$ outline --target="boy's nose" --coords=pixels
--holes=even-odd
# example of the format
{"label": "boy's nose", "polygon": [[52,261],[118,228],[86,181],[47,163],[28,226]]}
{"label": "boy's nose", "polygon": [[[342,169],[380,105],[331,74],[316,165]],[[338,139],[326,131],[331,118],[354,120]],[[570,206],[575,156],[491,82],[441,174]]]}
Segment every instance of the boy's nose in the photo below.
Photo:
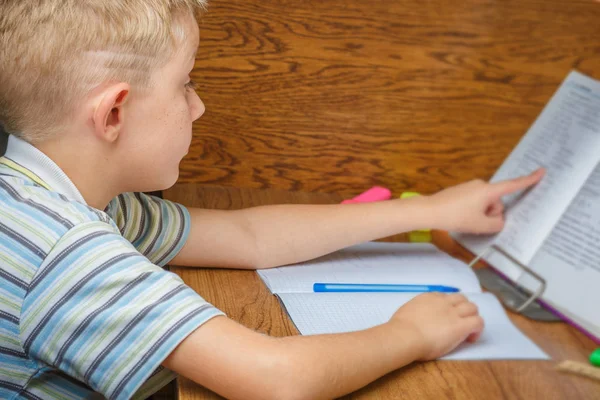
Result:
{"label": "boy's nose", "polygon": [[196,100],[192,108],[192,116],[193,122],[197,120],[204,114],[205,110],[205,106],[200,97],[196,95],[196,97],[195,95]]}

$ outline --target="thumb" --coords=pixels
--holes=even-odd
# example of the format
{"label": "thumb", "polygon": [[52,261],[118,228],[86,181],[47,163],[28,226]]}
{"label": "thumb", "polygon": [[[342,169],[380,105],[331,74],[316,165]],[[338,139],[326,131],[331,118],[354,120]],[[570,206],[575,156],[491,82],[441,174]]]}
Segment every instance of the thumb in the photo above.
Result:
{"label": "thumb", "polygon": [[493,184],[493,193],[494,197],[500,197],[525,189],[538,183],[542,179],[545,174],[545,169],[539,168],[531,174],[517,178],[509,180],[501,181]]}

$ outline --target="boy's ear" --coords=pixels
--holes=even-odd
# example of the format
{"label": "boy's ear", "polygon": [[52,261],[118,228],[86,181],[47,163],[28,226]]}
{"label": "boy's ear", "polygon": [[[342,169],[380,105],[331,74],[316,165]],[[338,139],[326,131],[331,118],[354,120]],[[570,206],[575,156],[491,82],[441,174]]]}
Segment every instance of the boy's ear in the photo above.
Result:
{"label": "boy's ear", "polygon": [[93,117],[94,130],[97,137],[102,140],[109,142],[114,142],[120,135],[124,117],[124,105],[127,100],[131,88],[129,84],[121,82],[122,83],[113,84],[107,87],[103,90],[95,109]]}

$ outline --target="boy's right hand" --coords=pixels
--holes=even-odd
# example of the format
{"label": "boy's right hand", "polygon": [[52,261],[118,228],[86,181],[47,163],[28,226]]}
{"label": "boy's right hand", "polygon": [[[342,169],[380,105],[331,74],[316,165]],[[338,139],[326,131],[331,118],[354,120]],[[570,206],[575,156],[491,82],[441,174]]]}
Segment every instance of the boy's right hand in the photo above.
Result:
{"label": "boy's right hand", "polygon": [[484,324],[483,319],[479,316],[477,306],[460,293],[450,294],[434,292],[419,295],[398,309],[389,322],[394,325],[398,324],[399,329],[413,328],[416,335],[422,345],[419,360],[432,360],[440,357],[451,351],[466,340],[473,342],[478,339],[483,329]]}
{"label": "boy's right hand", "polygon": [[500,232],[504,227],[505,222],[504,215],[504,205],[501,199],[507,195],[526,189],[540,182],[546,173],[545,169],[541,168],[528,175],[493,183],[489,183],[479,179],[463,183],[443,190],[428,197],[433,210],[436,214],[434,223],[436,228],[448,231],[477,234],[490,234]]}

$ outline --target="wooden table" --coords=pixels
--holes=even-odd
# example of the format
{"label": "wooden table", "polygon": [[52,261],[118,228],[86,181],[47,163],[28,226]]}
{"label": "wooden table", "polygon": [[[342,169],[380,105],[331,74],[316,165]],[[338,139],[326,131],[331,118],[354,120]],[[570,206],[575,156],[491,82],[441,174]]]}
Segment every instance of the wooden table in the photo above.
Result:
{"label": "wooden table", "polygon": [[[568,359],[584,361],[595,346],[593,342],[577,330],[562,322],[548,323],[535,322],[518,315],[510,314],[512,321],[527,335],[552,357],[553,361],[439,361],[423,363],[416,363],[389,374],[364,388],[345,397],[349,399],[464,399],[600,399],[600,384],[585,378],[559,373],[553,369],[557,361]],[[177,267],[172,270],[182,277],[185,282],[208,301],[225,312],[229,317],[254,330],[275,336],[294,335],[298,332],[276,298],[269,291],[254,271],[185,268]],[[289,192],[273,190],[241,189],[218,187],[205,187],[194,184],[179,184],[166,192],[164,197],[192,207],[223,209],[237,209],[258,205],[282,203],[336,203],[341,200],[339,196],[330,194]],[[179,398],[183,400],[212,399],[220,397],[189,380],[180,378],[178,388]],[[465,260],[472,256],[442,232],[434,232],[434,241],[438,246],[452,255]],[[406,239],[403,234],[385,240],[400,241]]]}
{"label": "wooden table", "polygon": [[378,183],[391,188],[396,193],[412,189],[426,194],[471,178],[489,178],[530,126],[570,70],[575,69],[600,80],[600,3],[590,0],[211,0],[200,25],[200,44],[192,77],[199,83],[198,91],[206,105],[206,113],[194,126],[194,137],[189,155],[182,161],[180,182],[315,192],[336,192],[348,197]]}

